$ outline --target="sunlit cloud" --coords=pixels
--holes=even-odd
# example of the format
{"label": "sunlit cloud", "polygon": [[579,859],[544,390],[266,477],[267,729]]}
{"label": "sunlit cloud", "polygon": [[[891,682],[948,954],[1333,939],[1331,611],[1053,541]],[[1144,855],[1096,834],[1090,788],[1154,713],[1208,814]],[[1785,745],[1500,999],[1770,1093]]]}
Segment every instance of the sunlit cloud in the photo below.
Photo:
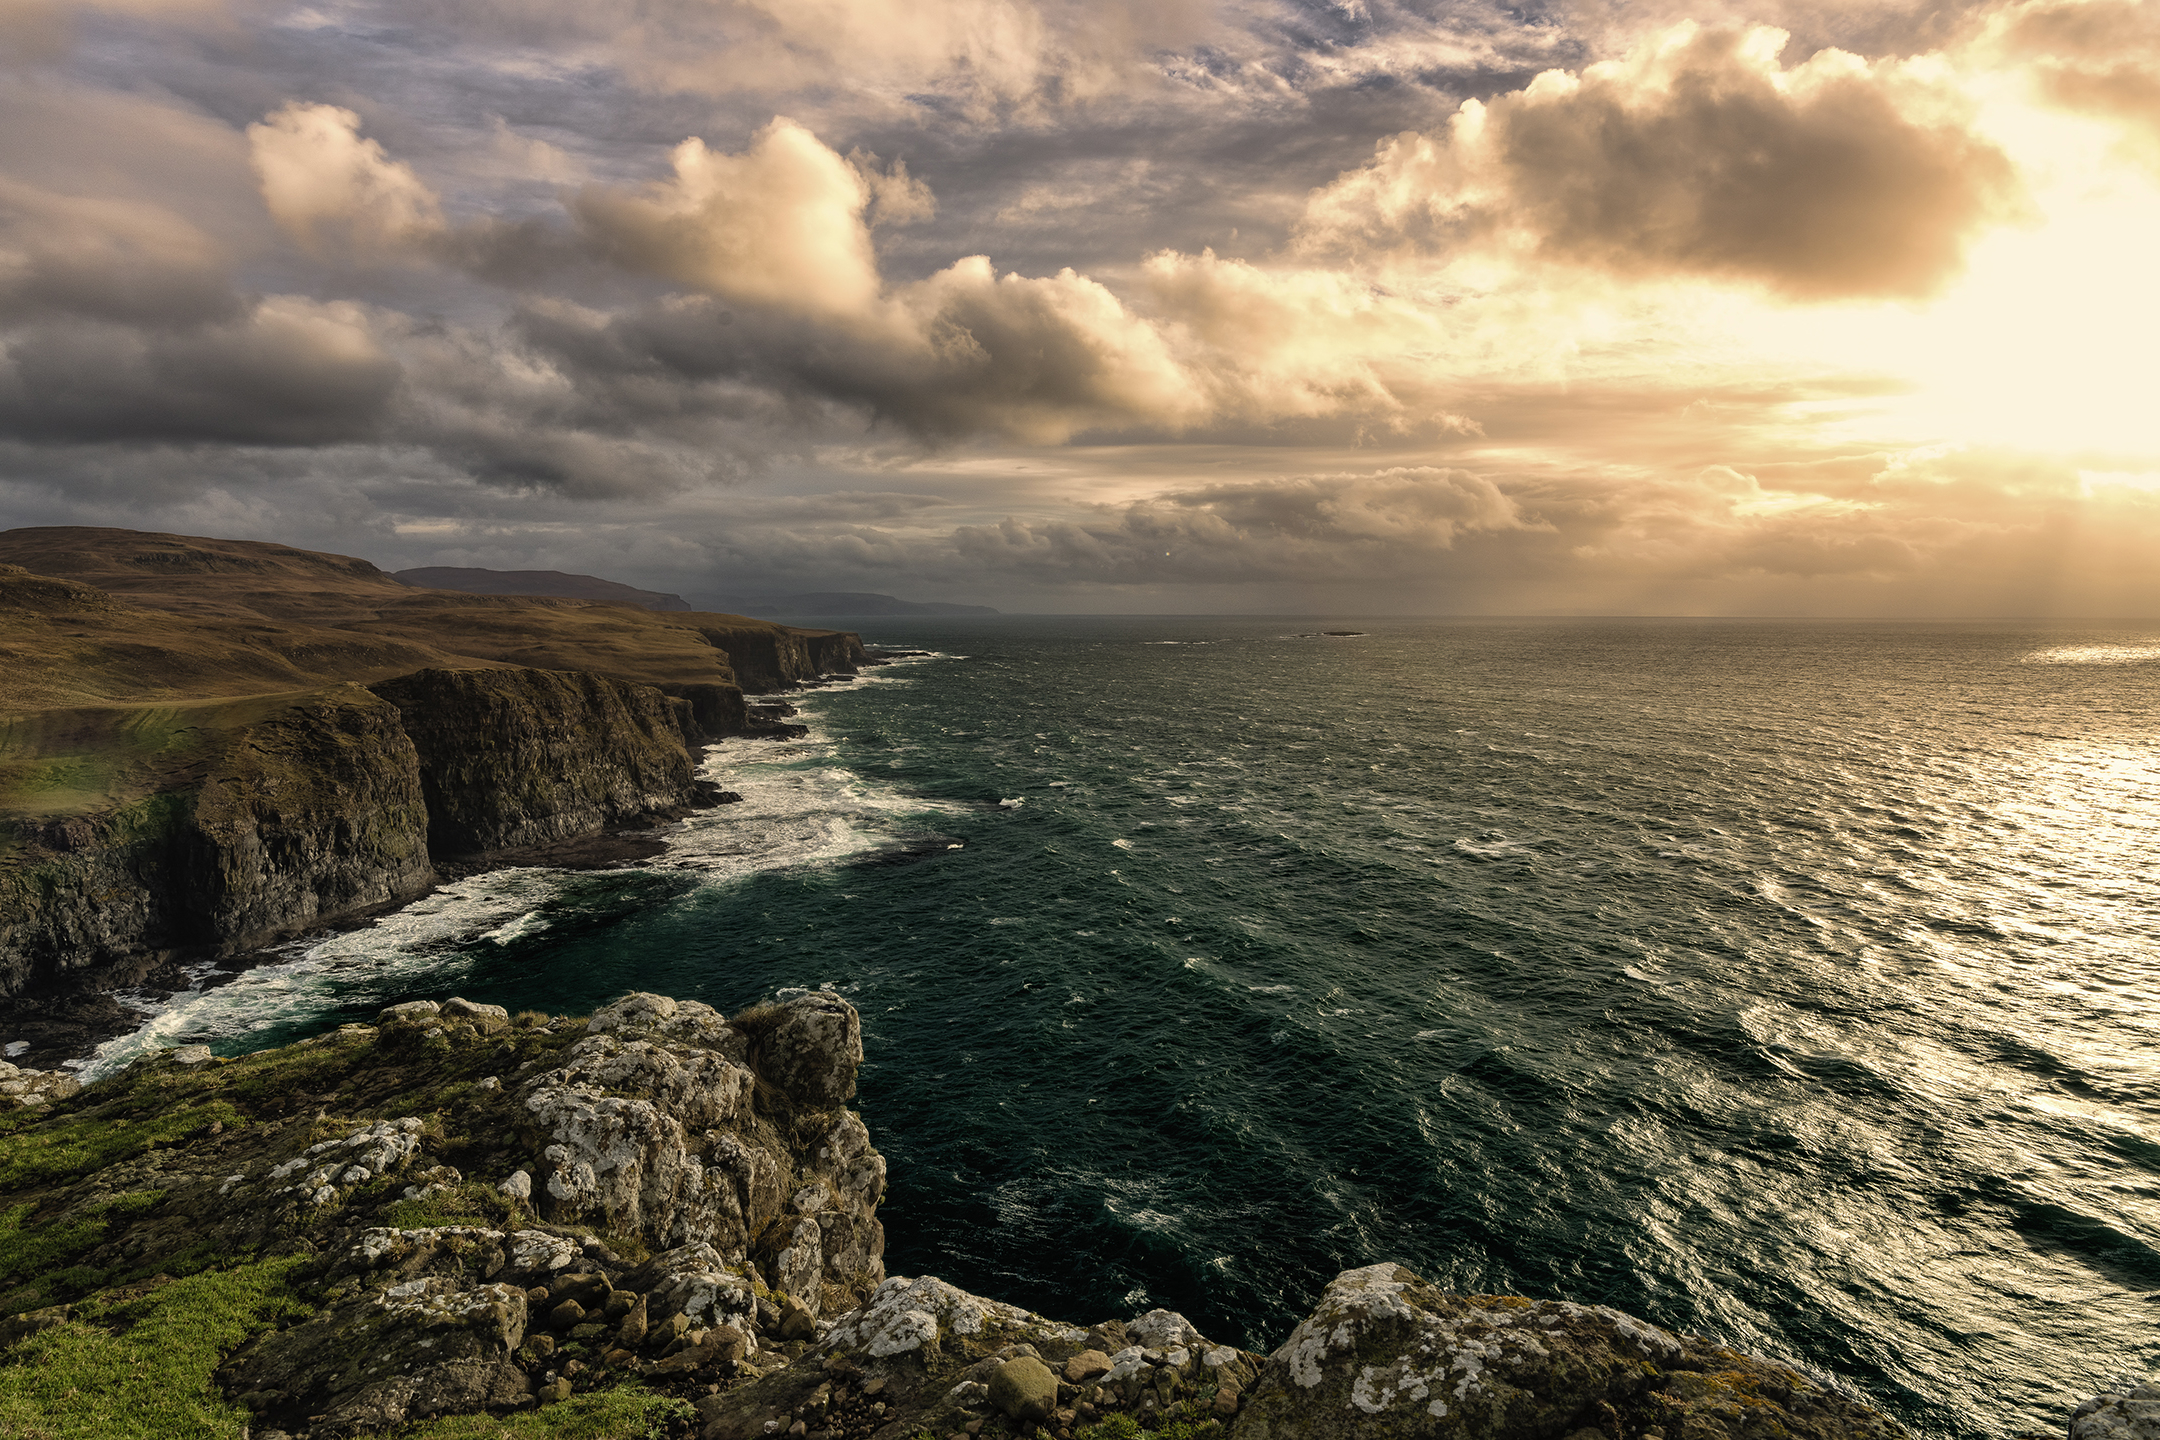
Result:
{"label": "sunlit cloud", "polygon": [[[1944,10],[1820,3],[1570,6],[1530,23],[1499,7],[1084,6],[1053,0],[512,4],[462,9],[360,0],[333,10],[247,0],[245,9],[140,3],[26,9],[16,85],[0,97],[0,482],[13,518],[268,534],[398,562],[584,569],[695,592],[710,574],[1081,609],[1268,608],[1285,597],[1413,609],[1952,614],[2160,612],[2160,446],[2147,352],[2160,325],[2160,30],[2152,0],[2023,0]],[[245,59],[218,37],[240,16],[259,37]]]}

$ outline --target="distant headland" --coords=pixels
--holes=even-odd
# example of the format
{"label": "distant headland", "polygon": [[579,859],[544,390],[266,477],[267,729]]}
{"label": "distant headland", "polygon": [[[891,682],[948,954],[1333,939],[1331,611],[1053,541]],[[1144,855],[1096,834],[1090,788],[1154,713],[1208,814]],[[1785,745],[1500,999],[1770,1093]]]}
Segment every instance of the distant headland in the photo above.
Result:
{"label": "distant headland", "polygon": [[175,985],[182,962],[244,952],[410,901],[446,877],[508,863],[600,865],[656,854],[659,823],[731,798],[696,777],[699,748],[720,738],[800,735],[776,696],[876,662],[855,634],[710,612],[650,609],[603,589],[583,598],[420,588],[361,559],[270,543],[91,528],[28,528],[0,536],[0,1001],[11,1033],[47,1061],[131,1024],[111,990]]}

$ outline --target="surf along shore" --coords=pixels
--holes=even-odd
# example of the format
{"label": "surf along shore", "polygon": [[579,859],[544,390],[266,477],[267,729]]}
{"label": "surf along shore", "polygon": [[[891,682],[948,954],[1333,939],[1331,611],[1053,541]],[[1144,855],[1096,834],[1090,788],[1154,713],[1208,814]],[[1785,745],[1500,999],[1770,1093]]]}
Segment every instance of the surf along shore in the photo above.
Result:
{"label": "surf along shore", "polygon": [[271,544],[93,529],[26,529],[0,533],[0,1040],[12,1061],[49,1069],[142,1022],[114,991],[166,994],[189,986],[189,964],[239,969],[281,940],[361,923],[459,877],[516,864],[588,869],[656,855],[669,822],[734,798],[697,774],[704,747],[724,738],[800,736],[780,695],[878,662],[853,634],[701,612],[652,612],[631,604],[416,589],[361,560]]}

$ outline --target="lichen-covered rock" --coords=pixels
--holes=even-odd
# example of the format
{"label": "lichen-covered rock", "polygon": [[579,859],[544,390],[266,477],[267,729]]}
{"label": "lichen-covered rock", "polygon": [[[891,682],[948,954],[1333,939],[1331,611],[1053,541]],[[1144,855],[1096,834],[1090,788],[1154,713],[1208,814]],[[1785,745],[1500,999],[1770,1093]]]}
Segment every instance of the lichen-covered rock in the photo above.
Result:
{"label": "lichen-covered rock", "polygon": [[82,1088],[76,1079],[64,1071],[46,1071],[19,1067],[10,1062],[0,1061],[0,1113],[17,1109],[42,1107],[73,1096]]}
{"label": "lichen-covered rock", "polygon": [[[1262,1357],[1206,1342],[1183,1317],[1167,1311],[1081,1328],[960,1290],[933,1276],[885,1280],[868,1304],[830,1322],[816,1345],[790,1364],[700,1404],[705,1440],[751,1440],[778,1435],[800,1420],[805,1430],[897,1440],[916,1435],[1033,1434],[1037,1425],[1070,1432],[1089,1418],[1124,1412],[1147,1423],[1206,1418],[1224,1394],[1234,1414],[1237,1396],[1257,1373]],[[1165,1349],[1135,1343],[1137,1337],[1183,1340]]]}
{"label": "lichen-covered rock", "polygon": [[[543,1164],[532,1196],[548,1219],[641,1234],[659,1247],[709,1246],[715,1258],[696,1273],[738,1275],[753,1265],[763,1285],[796,1297],[814,1315],[860,1303],[883,1278],[883,1232],[874,1212],[885,1187],[885,1167],[858,1115],[826,1104],[808,1108],[803,1096],[851,1094],[860,1053],[860,1021],[847,1001],[823,992],[787,1001],[753,1053],[749,1039],[707,1005],[636,993],[599,1010],[558,1066],[530,1078],[518,1092],[522,1127]],[[755,1104],[760,1080],[789,1094],[795,1103],[769,1117]]]}
{"label": "lichen-covered rock", "polygon": [[2125,1376],[2109,1384],[2102,1392],[2085,1401],[2075,1410],[2068,1428],[2069,1440],[2160,1440],[2160,1379]]}
{"label": "lichen-covered rock", "polygon": [[[371,1230],[330,1262],[331,1304],[305,1323],[261,1337],[227,1363],[234,1389],[279,1397],[283,1409],[330,1416],[317,1429],[336,1436],[401,1423],[407,1418],[494,1403],[514,1403],[529,1390],[524,1372],[507,1363],[523,1341],[530,1317],[528,1295],[512,1263],[518,1249],[499,1231],[458,1228],[415,1232]],[[528,1266],[544,1266],[551,1255],[529,1246],[522,1257]],[[472,1395],[512,1397],[465,1404]]]}
{"label": "lichen-covered rock", "polygon": [[1056,1405],[1059,1385],[1055,1374],[1034,1355],[1017,1355],[999,1364],[991,1373],[987,1386],[987,1398],[994,1407],[1010,1418],[1019,1421],[1041,1421],[1049,1418]]}
{"label": "lichen-covered rock", "polygon": [[1343,1273],[1328,1286],[1319,1305],[1269,1359],[1235,1425],[1234,1440],[1555,1440],[1594,1429],[1610,1440],[1650,1431],[1695,1440],[1889,1440],[1905,1433],[1895,1422],[1798,1371],[1695,1338],[1676,1336],[1616,1310],[1552,1301],[1446,1294],[1399,1265],[1383,1264]]}
{"label": "lichen-covered rock", "polygon": [[799,1104],[821,1109],[842,1104],[855,1096],[857,1071],[864,1057],[859,1017],[853,1006],[838,996],[825,992],[814,992],[791,998],[781,1008],[784,1017],[770,1034],[759,1060],[767,1079]]}

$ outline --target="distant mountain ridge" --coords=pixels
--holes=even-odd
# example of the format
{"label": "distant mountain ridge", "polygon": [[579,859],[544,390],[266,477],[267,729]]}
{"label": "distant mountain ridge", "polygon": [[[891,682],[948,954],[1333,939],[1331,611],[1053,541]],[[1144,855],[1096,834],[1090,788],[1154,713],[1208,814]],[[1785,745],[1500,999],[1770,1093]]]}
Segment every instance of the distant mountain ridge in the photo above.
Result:
{"label": "distant mountain ridge", "polygon": [[692,607],[679,595],[645,590],[594,576],[542,570],[496,571],[481,567],[417,567],[392,573],[395,578],[416,587],[490,595],[525,595],[580,599],[632,604],[660,612],[689,612]]}
{"label": "distant mountain ridge", "polygon": [[944,602],[908,602],[886,594],[866,592],[810,592],[778,595],[702,595],[695,598],[700,608],[724,613],[779,614],[807,617],[852,616],[987,616],[1002,613],[992,607]]}

